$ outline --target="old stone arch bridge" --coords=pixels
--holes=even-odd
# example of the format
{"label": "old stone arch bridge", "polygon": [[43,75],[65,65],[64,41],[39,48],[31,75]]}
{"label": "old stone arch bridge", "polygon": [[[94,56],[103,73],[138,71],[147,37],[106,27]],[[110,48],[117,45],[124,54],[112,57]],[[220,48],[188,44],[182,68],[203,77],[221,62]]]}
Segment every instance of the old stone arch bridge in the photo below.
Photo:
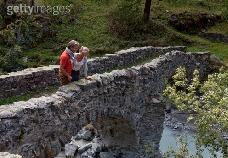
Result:
{"label": "old stone arch bridge", "polygon": [[[160,140],[163,128],[164,114],[164,105],[161,95],[165,85],[165,80],[171,77],[174,73],[176,68],[180,66],[185,66],[190,74],[196,68],[200,69],[201,77],[210,71],[210,55],[207,53],[187,53],[180,51],[171,51],[145,64],[120,70],[114,70],[108,73],[98,74],[94,74],[91,81],[83,80],[60,87],[57,92],[47,97],[33,98],[25,102],[19,102],[9,105],[0,106],[0,151],[5,151],[22,155],[24,157],[55,157],[60,151],[62,146],[70,140],[71,136],[76,134],[84,125],[91,122],[102,130],[108,130],[112,128],[113,132],[120,132],[127,137],[126,131],[133,131],[133,138],[131,143],[135,143],[138,151],[144,153],[144,157],[149,157],[145,151],[145,145],[153,143],[154,150],[158,152],[158,144]],[[111,119],[111,122],[106,121]]]}

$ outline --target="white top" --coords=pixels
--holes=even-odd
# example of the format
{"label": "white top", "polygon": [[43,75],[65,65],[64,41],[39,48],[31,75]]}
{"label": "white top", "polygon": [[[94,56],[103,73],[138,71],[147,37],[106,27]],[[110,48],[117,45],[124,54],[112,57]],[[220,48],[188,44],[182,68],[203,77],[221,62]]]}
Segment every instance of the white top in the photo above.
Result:
{"label": "white top", "polygon": [[[80,70],[83,65],[84,67],[84,73],[85,77],[87,77],[87,73],[88,69],[87,64],[87,57],[83,57],[83,58],[80,62],[76,60],[76,62],[75,63],[73,69],[73,70],[78,71]],[[79,55],[79,53],[75,53],[75,55],[74,53],[75,59],[77,59],[77,55]]]}

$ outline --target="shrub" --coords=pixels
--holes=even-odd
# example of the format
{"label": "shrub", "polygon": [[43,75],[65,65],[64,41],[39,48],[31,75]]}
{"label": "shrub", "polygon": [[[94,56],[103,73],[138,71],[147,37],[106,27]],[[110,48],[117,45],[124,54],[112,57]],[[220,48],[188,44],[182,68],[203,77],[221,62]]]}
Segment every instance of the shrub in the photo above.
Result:
{"label": "shrub", "polygon": [[197,146],[196,152],[195,154],[191,154],[190,149],[189,151],[188,145],[189,145],[187,140],[187,136],[183,135],[185,136],[180,136],[177,141],[177,148],[176,150],[171,147],[167,152],[163,154],[163,158],[168,158],[172,157],[179,158],[203,158],[203,149],[199,146],[196,144]]}
{"label": "shrub", "polygon": [[215,73],[208,76],[208,80],[202,83],[199,80],[199,71],[197,70],[194,71],[193,78],[189,84],[189,82],[186,77],[186,69],[182,68],[178,68],[176,74],[173,76],[174,84],[169,84],[164,91],[164,95],[168,97],[179,109],[193,113],[195,115],[190,115],[189,120],[194,120],[197,127],[197,132],[198,136],[197,139],[200,145],[205,145],[208,147],[210,147],[216,151],[222,149],[225,158],[227,154],[228,145],[227,140],[223,139],[224,134],[228,133],[228,79],[228,70],[222,70],[218,73]]}
{"label": "shrub", "polygon": [[14,71],[15,71],[19,70],[23,68],[23,64],[20,60],[21,54],[22,52],[20,47],[16,45],[16,46],[12,47],[14,48],[8,49],[8,50],[3,58],[1,58],[1,65],[0,65],[3,71],[9,72]]}
{"label": "shrub", "polygon": [[10,24],[4,29],[0,31],[0,36],[3,40],[3,43],[9,46],[16,45],[14,44],[22,46],[24,48],[29,48],[33,47],[40,41],[45,37],[47,36],[51,37],[52,36],[52,32],[50,28],[50,25],[47,19],[46,18],[47,22],[41,22],[44,18],[43,16],[41,20],[40,18],[42,17],[36,16],[24,16]]}

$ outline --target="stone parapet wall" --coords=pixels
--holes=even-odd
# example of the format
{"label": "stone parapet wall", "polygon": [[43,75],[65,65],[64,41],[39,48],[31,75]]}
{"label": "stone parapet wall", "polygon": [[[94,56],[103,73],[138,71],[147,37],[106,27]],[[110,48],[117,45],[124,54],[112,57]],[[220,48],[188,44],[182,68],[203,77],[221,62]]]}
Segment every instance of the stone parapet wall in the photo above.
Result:
{"label": "stone parapet wall", "polygon": [[[52,65],[36,68],[31,68],[16,72],[9,73],[8,75],[0,75],[0,99],[17,95],[21,95],[26,93],[32,90],[45,88],[45,87],[53,85],[59,85],[58,74],[59,65]],[[88,74],[91,75],[95,73],[103,73],[121,67],[126,67],[130,65],[136,64],[141,61],[144,60],[162,55],[173,50],[185,51],[186,47],[179,46],[175,47],[147,47],[133,48],[117,52],[114,54],[106,54],[106,56],[89,59],[88,64],[89,69]]]}
{"label": "stone parapet wall", "polygon": [[[150,143],[154,143],[155,151],[158,151],[158,144],[160,140],[163,128],[164,114],[164,107],[161,95],[165,85],[164,81],[173,75],[177,67],[181,66],[185,66],[190,74],[195,68],[199,68],[201,77],[205,75],[210,71],[210,55],[207,53],[196,54],[194,53],[188,54],[178,51],[174,51],[155,59],[150,62],[140,66],[135,66],[127,69],[119,70],[115,70],[109,73],[97,74],[93,75],[91,81],[85,80],[84,79],[59,88],[57,92],[48,97],[33,98],[26,102],[19,102],[9,105],[0,106],[0,152],[5,151],[22,155],[24,157],[41,157],[55,157],[60,151],[62,146],[70,140],[71,136],[75,135],[84,125],[91,122],[96,124],[107,118],[118,118],[127,120],[135,131],[137,140],[138,150],[144,152],[144,145]],[[145,153],[144,158],[149,157]]]}

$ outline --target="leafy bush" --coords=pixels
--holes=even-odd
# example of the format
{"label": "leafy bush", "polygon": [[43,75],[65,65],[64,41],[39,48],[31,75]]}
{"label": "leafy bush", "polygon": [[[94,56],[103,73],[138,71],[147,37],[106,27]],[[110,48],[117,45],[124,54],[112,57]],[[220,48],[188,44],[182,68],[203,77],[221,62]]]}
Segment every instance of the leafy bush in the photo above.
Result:
{"label": "leafy bush", "polygon": [[188,150],[188,146],[187,137],[185,136],[180,136],[177,141],[177,150],[175,150],[172,148],[170,148],[167,152],[163,154],[163,158],[168,158],[172,157],[179,158],[203,158],[203,152],[199,146],[197,149],[195,150],[197,150],[196,154],[191,154],[189,148]]}
{"label": "leafy bush", "polygon": [[0,68],[1,66],[2,70],[7,72],[16,71],[22,69],[24,67],[22,62],[20,60],[21,54],[22,52],[20,47],[16,45],[17,46],[15,46],[7,51],[5,55],[1,58],[1,63]]}
{"label": "leafy bush", "polygon": [[[37,51],[33,54],[33,49],[31,54],[23,53],[27,55],[23,57],[21,52],[14,51],[14,45],[20,46],[21,50],[29,51],[28,49],[36,47],[40,43],[46,42],[47,47],[44,49],[49,49],[53,47],[50,45],[50,41],[54,43],[53,45],[56,45],[55,37],[59,26],[63,24],[66,26],[76,21],[77,16],[82,8],[82,4],[81,0],[70,1],[60,0],[56,1],[48,0],[42,0],[35,3],[39,5],[52,6],[60,5],[58,6],[71,6],[71,13],[64,12],[60,12],[59,15],[54,15],[51,13],[35,13],[31,15],[23,14],[14,14],[11,16],[6,16],[3,8],[7,7],[5,3],[1,4],[0,0],[0,6],[3,6],[0,9],[0,48],[8,49],[3,51],[0,50],[0,56],[1,60],[0,67],[1,71],[5,71],[9,72],[10,70],[14,71],[19,70],[23,67],[36,67],[42,64],[54,64],[56,59],[52,56],[48,57],[49,55],[46,57],[37,53]],[[19,3],[30,3],[26,0],[21,1],[17,1],[13,4],[16,5]],[[20,58],[16,59],[12,58],[15,54],[20,54]],[[1,22],[3,22],[2,28],[1,26]]]}
{"label": "leafy bush", "polygon": [[[25,16],[22,18],[17,20],[13,23],[9,24],[6,28],[0,31],[0,36],[3,40],[3,43],[9,46],[15,45],[16,44],[21,46],[25,48],[30,48],[34,46],[41,40],[45,37],[47,36],[51,36],[52,35],[52,31],[51,31],[49,22],[41,23],[41,20],[39,16]],[[43,16],[42,19],[44,18]]]}
{"label": "leafy bush", "polygon": [[164,95],[168,97],[178,108],[178,109],[190,112],[195,114],[189,116],[189,120],[194,120],[198,130],[197,131],[198,136],[197,139],[200,145],[205,145],[217,151],[222,149],[225,158],[227,156],[228,142],[223,138],[224,134],[228,134],[228,79],[228,73],[226,70],[222,70],[218,73],[215,73],[208,76],[208,80],[203,83],[200,83],[199,78],[199,71],[195,70],[190,85],[186,77],[186,71],[183,67],[177,69],[177,73],[173,76],[174,84],[169,84],[164,91]]}

